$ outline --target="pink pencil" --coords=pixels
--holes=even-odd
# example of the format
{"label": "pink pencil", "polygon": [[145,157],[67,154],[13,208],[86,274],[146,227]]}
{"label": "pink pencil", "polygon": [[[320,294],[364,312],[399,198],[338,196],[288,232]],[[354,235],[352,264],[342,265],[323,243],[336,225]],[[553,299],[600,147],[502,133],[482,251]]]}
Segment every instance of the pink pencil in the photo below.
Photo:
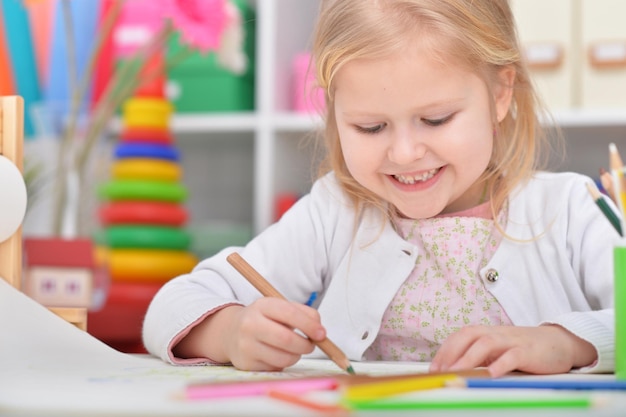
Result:
{"label": "pink pencil", "polygon": [[320,377],[322,378],[285,379],[254,381],[195,384],[188,385],[185,390],[185,399],[194,400],[262,395],[266,395],[271,391],[278,391],[290,393],[303,393],[318,390],[332,390],[337,389],[338,383],[336,379],[331,377]]}

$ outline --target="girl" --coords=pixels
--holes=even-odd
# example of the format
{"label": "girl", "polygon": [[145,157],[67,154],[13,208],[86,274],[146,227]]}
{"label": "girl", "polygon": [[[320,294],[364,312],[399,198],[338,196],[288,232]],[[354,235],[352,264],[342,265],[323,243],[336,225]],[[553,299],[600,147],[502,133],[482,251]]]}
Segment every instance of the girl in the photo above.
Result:
{"label": "girl", "polygon": [[[537,99],[522,60],[513,18],[507,0],[323,0],[313,48],[318,82],[326,90],[326,173],[315,182],[311,191],[274,224],[242,248],[229,248],[199,264],[191,273],[172,280],[155,296],[145,319],[144,342],[149,351],[172,363],[230,363],[243,370],[278,370],[295,363],[327,335],[353,360],[403,360],[430,361],[433,372],[486,366],[494,377],[515,370],[537,373],[561,373],[576,369],[599,372],[612,371],[614,348],[611,225],[600,213],[584,186],[591,179],[572,173],[539,172],[539,155],[545,155],[545,140],[539,133]],[[262,297],[224,258],[235,249],[291,301]],[[314,308],[303,305],[314,291],[318,296]]]}

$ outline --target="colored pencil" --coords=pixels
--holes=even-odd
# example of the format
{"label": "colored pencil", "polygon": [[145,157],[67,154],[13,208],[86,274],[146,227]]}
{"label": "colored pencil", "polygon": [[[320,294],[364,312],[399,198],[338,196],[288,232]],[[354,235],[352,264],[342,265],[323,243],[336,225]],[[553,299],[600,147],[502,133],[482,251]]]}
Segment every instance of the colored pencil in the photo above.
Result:
{"label": "colored pencil", "polygon": [[368,375],[364,374],[354,375],[338,375],[341,385],[346,387],[350,386],[377,383],[394,382],[409,379],[430,378],[434,376],[451,375],[461,378],[473,379],[482,378],[491,378],[489,371],[485,368],[479,368],[477,369],[471,369],[452,372],[439,372],[417,373],[396,374],[376,375]]}
{"label": "colored pencil", "polygon": [[185,389],[184,395],[186,399],[193,400],[220,398],[240,397],[262,395],[266,395],[271,391],[278,391],[290,393],[304,393],[316,390],[333,390],[338,388],[338,380],[332,377],[321,377],[317,378],[285,379],[278,379],[257,381],[253,380],[249,381],[240,381],[195,383],[189,384]]}
{"label": "colored pencil", "polygon": [[621,221],[617,214],[613,210],[602,195],[594,186],[587,182],[587,188],[594,201],[604,215],[609,221],[613,226],[620,236],[623,236],[623,233],[621,225]]}
{"label": "colored pencil", "polygon": [[547,396],[543,397],[531,396],[517,396],[509,398],[500,396],[491,398],[478,398],[456,399],[452,398],[438,399],[406,399],[362,400],[344,401],[345,405],[354,410],[384,410],[388,411],[409,410],[442,410],[495,409],[528,409],[551,408],[588,408],[594,405],[592,399],[586,396]]}
{"label": "colored pencil", "polygon": [[315,301],[317,297],[317,293],[315,292],[313,292],[310,296],[308,300],[305,304],[308,306],[312,306]]}
{"label": "colored pencil", "polygon": [[613,187],[618,206],[622,215],[626,214],[626,179],[623,172],[624,166],[623,161],[615,144],[610,142],[609,147],[609,161],[611,174],[613,181]]}
{"label": "colored pencil", "polygon": [[610,169],[614,170],[621,169],[624,165],[623,161],[615,144],[616,143],[610,143],[609,146],[609,157]]}
{"label": "colored pencil", "polygon": [[331,413],[334,415],[346,414],[349,410],[340,404],[327,404],[311,400],[300,395],[292,394],[291,392],[277,391],[269,391],[268,396],[275,399],[316,411]]}
{"label": "colored pencil", "polygon": [[457,387],[476,388],[503,388],[526,389],[572,390],[605,390],[609,391],[622,390],[626,390],[626,381],[620,380],[599,380],[595,381],[589,380],[576,380],[526,379],[458,379],[446,385]]}
{"label": "colored pencil", "polygon": [[400,379],[393,381],[376,382],[349,386],[345,387],[343,394],[345,399],[350,400],[372,400],[415,391],[442,388],[446,387],[446,382],[459,378],[453,374],[444,374],[438,375],[405,379]]}
{"label": "colored pencil", "polygon": [[[246,261],[237,253],[235,252],[227,256],[227,261],[259,291],[263,296],[270,297],[274,297],[286,300],[286,298],[279,292],[263,277]],[[323,340],[318,342],[314,342],[330,359],[342,369],[351,374],[355,373],[353,368],[350,362],[344,353],[331,341],[327,337]]]}
{"label": "colored pencil", "polygon": [[599,171],[600,181],[604,190],[608,195],[611,200],[617,205],[617,201],[613,184],[613,180],[611,174],[602,167]]}

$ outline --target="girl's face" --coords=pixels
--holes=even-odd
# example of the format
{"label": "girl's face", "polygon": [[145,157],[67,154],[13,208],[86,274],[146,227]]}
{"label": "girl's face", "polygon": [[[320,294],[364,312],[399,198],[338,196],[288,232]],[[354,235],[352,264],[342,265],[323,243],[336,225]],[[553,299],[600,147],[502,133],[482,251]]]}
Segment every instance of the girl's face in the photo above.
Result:
{"label": "girl's face", "polygon": [[[339,70],[335,78],[335,112],[340,141],[347,167],[354,178],[363,186],[395,206],[402,216],[417,219],[431,217],[441,213],[451,213],[470,208],[478,204],[484,189],[484,184],[476,182],[489,163],[493,148],[494,130],[489,93],[486,85],[479,77],[454,65],[447,66],[433,59],[427,49],[414,44],[403,52],[378,60],[353,60]],[[508,111],[512,88],[493,86],[497,121],[502,120]],[[514,74],[512,70],[503,70],[500,75],[504,85],[511,85]]]}

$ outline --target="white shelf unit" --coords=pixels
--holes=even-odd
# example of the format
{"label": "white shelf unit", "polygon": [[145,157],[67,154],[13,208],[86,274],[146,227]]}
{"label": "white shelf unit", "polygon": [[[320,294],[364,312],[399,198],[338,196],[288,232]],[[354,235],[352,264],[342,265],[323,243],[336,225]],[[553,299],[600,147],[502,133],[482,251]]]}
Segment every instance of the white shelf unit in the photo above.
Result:
{"label": "white shelf unit", "polygon": [[[250,0],[256,12],[256,66],[255,83],[256,107],[254,112],[238,114],[182,114],[174,117],[172,127],[182,151],[186,182],[190,190],[191,225],[217,221],[244,223],[251,224],[255,233],[261,231],[273,222],[275,195],[285,192],[306,193],[311,183],[310,151],[301,148],[302,139],[321,126],[319,117],[291,112],[291,67],[294,56],[309,47],[310,37],[317,12],[318,0]],[[572,170],[595,176],[608,162],[608,143],[614,142],[626,153],[626,97],[624,109],[588,110],[558,110],[554,112],[555,120],[563,129],[567,142],[567,158],[563,164],[553,166],[559,170]]]}
{"label": "white shelf unit", "polygon": [[319,125],[319,117],[290,112],[291,103],[292,61],[296,54],[309,49],[309,41],[318,7],[318,0],[249,0],[256,14],[255,108],[253,112],[240,113],[178,114],[173,117],[171,128],[178,139],[177,143],[181,151],[186,184],[191,194],[187,204],[190,210],[192,226],[218,222],[249,224],[255,234],[273,223],[275,198],[278,194],[288,192],[300,195],[306,192],[311,184],[310,153],[300,148],[300,140]]}

